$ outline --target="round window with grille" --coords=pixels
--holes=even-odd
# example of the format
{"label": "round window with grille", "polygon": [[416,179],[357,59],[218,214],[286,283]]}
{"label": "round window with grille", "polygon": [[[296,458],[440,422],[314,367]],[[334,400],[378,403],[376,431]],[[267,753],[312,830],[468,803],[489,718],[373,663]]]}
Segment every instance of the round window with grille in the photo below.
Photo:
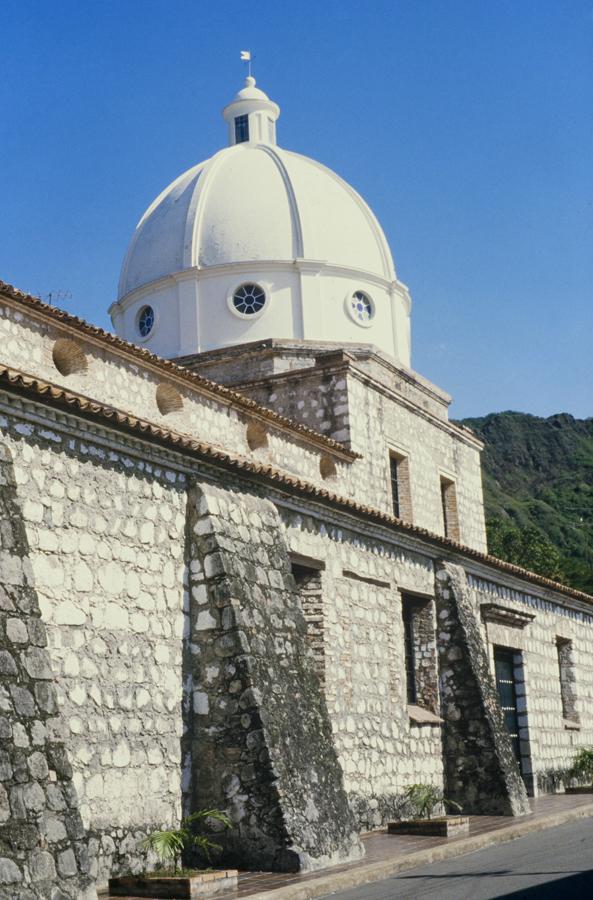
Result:
{"label": "round window with grille", "polygon": [[244,283],[233,293],[232,302],[233,307],[239,314],[247,316],[254,315],[262,310],[266,303],[266,295],[264,289],[258,285],[253,283]]}
{"label": "round window with grille", "polygon": [[350,312],[355,321],[361,324],[366,325],[370,323],[374,315],[374,305],[372,300],[367,294],[362,291],[357,291],[352,294],[350,301]]}
{"label": "round window with grille", "polygon": [[147,337],[151,332],[154,326],[155,320],[155,314],[153,308],[147,305],[141,309],[138,318],[138,330],[141,337]]}

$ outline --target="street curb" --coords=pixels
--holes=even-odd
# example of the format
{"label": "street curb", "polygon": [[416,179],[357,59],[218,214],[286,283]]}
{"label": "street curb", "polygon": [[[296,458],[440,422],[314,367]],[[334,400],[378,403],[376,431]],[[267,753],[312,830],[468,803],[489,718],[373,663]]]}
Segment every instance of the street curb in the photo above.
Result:
{"label": "street curb", "polygon": [[457,839],[452,843],[414,852],[396,859],[383,861],[366,865],[362,864],[345,871],[326,874],[301,884],[290,885],[269,891],[260,891],[243,896],[243,900],[313,900],[335,892],[382,880],[406,870],[475,852],[482,849],[565,824],[578,819],[593,816],[593,802],[572,810],[551,815],[537,820],[525,821],[483,834]]}

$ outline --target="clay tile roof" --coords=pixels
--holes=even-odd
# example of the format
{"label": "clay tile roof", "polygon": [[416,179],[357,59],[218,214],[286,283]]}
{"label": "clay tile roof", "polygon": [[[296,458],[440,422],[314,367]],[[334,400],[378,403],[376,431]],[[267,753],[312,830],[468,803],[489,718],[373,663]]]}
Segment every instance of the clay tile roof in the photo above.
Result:
{"label": "clay tile roof", "polygon": [[385,512],[357,502],[293,475],[288,474],[268,464],[262,464],[228,452],[211,444],[192,439],[88,398],[5,366],[0,366],[0,384],[18,393],[113,427],[235,471],[240,471],[308,497],[423,539],[431,544],[462,555],[544,588],[560,592],[565,595],[592,605],[593,596],[553,581],[545,577],[483,553],[414,525],[404,522]]}
{"label": "clay tile roof", "polygon": [[307,440],[322,446],[349,461],[361,458],[361,454],[349,449],[339,442],[303,424],[298,423],[265,407],[236,391],[207,379],[172,361],[164,359],[146,349],[125,340],[59,308],[48,305],[36,297],[21,291],[0,279],[0,294],[28,308],[37,314],[75,330],[108,346],[124,353],[185,381],[190,386],[204,393],[217,396],[227,404],[235,406],[256,417],[268,419],[270,424],[298,435]]}

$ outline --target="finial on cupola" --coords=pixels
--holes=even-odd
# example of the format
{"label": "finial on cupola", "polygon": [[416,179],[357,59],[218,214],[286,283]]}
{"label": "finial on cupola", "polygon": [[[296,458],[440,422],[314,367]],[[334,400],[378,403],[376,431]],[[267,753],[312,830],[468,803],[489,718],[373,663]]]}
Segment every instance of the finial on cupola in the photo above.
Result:
{"label": "finial on cupola", "polygon": [[251,74],[252,55],[250,50],[242,50],[241,55],[241,60],[248,63],[249,68],[244,87],[239,91],[231,103],[224,108],[222,114],[229,127],[229,145],[249,142],[276,145],[276,129],[275,125],[280,113],[280,107],[268,97],[263,91],[256,87],[256,80]]}

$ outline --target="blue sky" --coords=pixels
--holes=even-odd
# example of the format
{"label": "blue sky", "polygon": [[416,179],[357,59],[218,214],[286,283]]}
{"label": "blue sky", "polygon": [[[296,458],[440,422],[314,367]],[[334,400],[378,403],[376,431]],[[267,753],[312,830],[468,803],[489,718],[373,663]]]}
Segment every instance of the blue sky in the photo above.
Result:
{"label": "blue sky", "polygon": [[452,414],[459,417],[512,408],[543,415],[565,410],[579,417],[593,416],[593,0],[328,0],[296,3],[183,0],[43,0],[3,0],[0,10],[2,44],[0,170],[0,278],[43,297],[56,290],[68,293],[59,305],[107,328],[106,309],[115,296],[120,262],[137,219],[152,199],[176,176],[226,143],[220,110],[242,83],[241,48],[253,48],[257,81],[280,105],[279,144],[323,161],[354,185],[374,209],[391,243],[399,278],[409,285],[413,300],[413,366],[455,396]]}

